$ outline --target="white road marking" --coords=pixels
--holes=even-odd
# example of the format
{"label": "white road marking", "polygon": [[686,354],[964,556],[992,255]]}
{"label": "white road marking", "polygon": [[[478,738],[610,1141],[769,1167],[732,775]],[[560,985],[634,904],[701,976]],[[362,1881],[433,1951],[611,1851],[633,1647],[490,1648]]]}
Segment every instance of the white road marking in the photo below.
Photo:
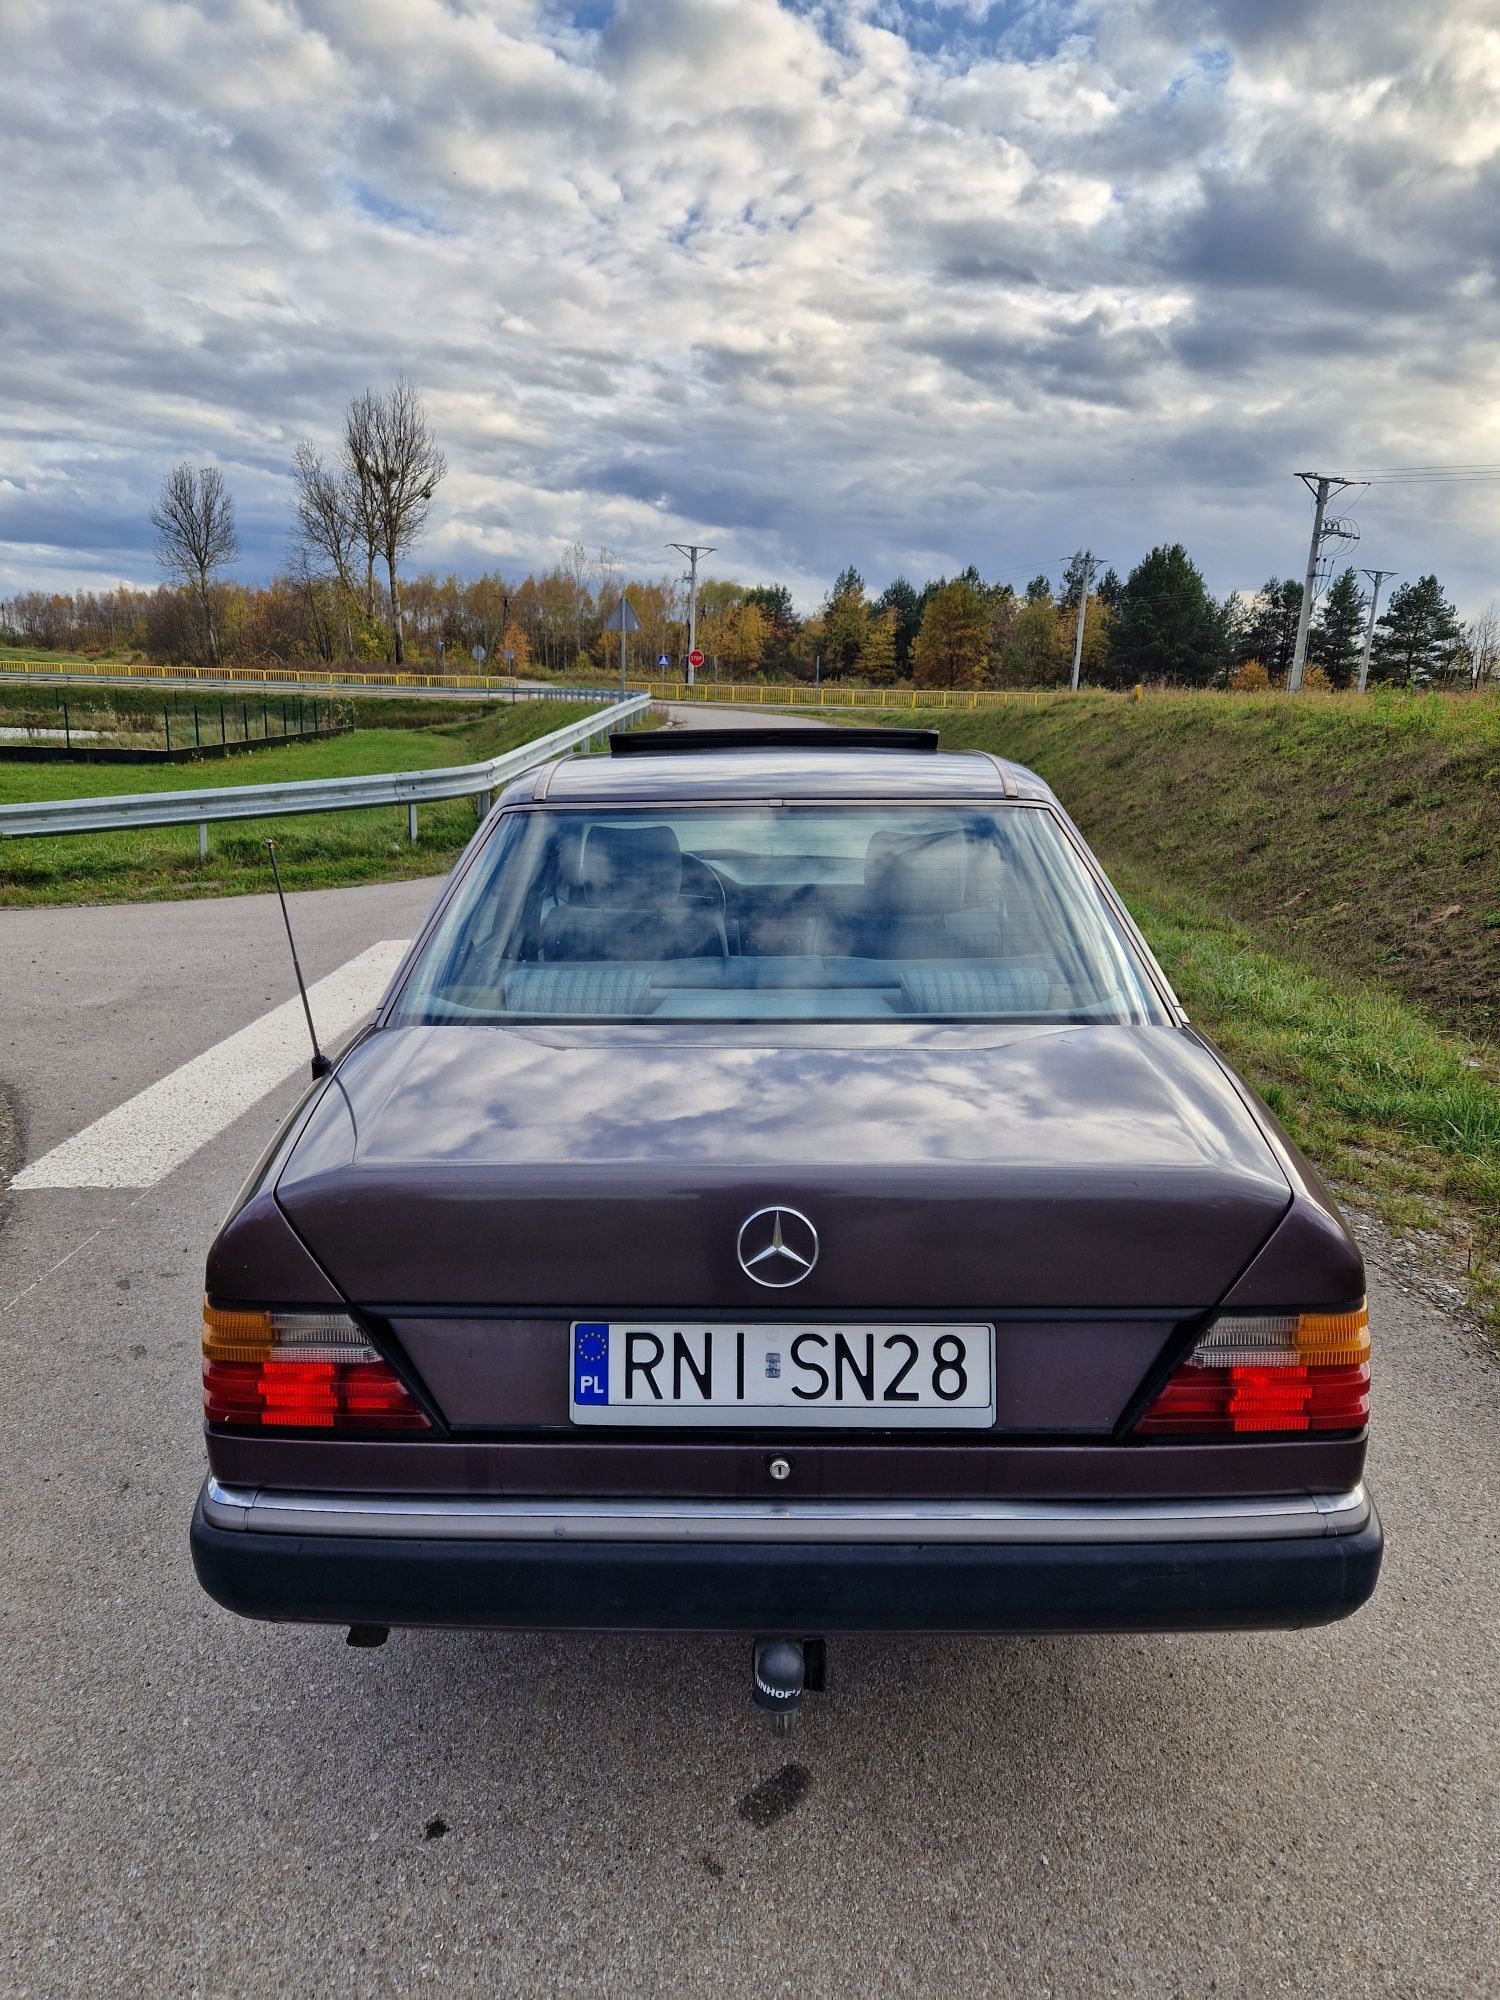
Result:
{"label": "white road marking", "polygon": [[[12,1191],[70,1188],[150,1188],[270,1092],[307,1065],[309,1049],[301,1001],[295,997],[157,1081],[15,1174]],[[320,1041],[332,1043],[372,1012],[407,945],[398,939],[374,945],[308,989]]]}

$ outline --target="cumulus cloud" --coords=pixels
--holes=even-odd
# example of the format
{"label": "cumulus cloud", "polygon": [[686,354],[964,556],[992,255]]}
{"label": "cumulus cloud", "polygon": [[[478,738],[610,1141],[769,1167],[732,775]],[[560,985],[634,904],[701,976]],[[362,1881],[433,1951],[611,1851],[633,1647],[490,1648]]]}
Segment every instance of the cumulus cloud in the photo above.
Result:
{"label": "cumulus cloud", "polygon": [[[635,567],[660,569],[667,540],[708,538],[724,574],[788,579],[807,602],[851,559],[873,580],[966,565],[1022,579],[1086,541],[1123,569],[1155,539],[1186,539],[1221,590],[1300,567],[1307,510],[1295,469],[1500,458],[1494,318],[1500,246],[1500,34],[1491,0],[1455,0],[1435,19],[1394,0],[1369,0],[1358,21],[1319,0],[1039,0],[1002,7],[893,0],[626,0],[574,9],[527,0],[10,0],[0,111],[7,137],[0,373],[0,587],[151,577],[146,508],[166,465],[182,455],[221,462],[240,505],[247,574],[268,574],[283,557],[294,440],[331,437],[348,396],[405,370],[421,385],[452,467],[422,560],[465,568],[546,564],[571,540],[611,544]],[[1373,489],[1359,505],[1369,559],[1410,573],[1433,567],[1470,601],[1490,594],[1500,484]]]}

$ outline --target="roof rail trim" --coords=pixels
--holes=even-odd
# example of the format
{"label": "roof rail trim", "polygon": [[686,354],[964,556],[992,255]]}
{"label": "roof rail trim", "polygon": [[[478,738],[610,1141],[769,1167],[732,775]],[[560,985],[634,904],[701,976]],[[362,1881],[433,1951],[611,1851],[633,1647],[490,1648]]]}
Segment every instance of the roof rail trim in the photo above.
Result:
{"label": "roof rail trim", "polygon": [[1004,796],[1011,799],[1020,795],[1011,767],[995,753],[982,750],[979,754],[987,758],[994,766],[1000,778]]}

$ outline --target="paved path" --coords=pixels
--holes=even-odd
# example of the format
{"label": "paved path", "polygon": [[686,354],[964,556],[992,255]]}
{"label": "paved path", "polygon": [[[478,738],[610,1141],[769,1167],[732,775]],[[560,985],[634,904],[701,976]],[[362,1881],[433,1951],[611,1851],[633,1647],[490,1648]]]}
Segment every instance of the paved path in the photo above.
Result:
{"label": "paved path", "polygon": [[[0,1233],[0,1688],[0,1992],[30,1995],[452,1992],[830,1994],[1493,1994],[1500,1964],[1500,1536],[1500,1374],[1468,1338],[1376,1272],[1377,1430],[1371,1469],[1390,1535],[1386,1577],[1366,1613],[1328,1631],[1258,1636],[836,1644],[830,1688],[792,1739],[774,1738],[749,1707],[746,1648],[714,1640],[397,1633],[383,1651],[348,1651],[337,1632],[242,1624],[199,1594],[188,1562],[187,1521],[201,1472],[196,1348],[204,1249],[238,1185],[302,1086],[278,1082],[150,1185],[15,1191]],[[0,912],[0,1055],[32,1161],[281,1004],[290,993],[275,903],[251,897],[173,906]],[[293,898],[310,978],[412,933],[434,885],[410,883]],[[200,1095],[228,1088],[224,1066],[202,1067]]]}
{"label": "paved path", "polygon": [[729,728],[761,727],[772,729],[792,727],[830,727],[813,714],[754,706],[736,707],[722,705],[667,703],[668,727],[714,731]]}

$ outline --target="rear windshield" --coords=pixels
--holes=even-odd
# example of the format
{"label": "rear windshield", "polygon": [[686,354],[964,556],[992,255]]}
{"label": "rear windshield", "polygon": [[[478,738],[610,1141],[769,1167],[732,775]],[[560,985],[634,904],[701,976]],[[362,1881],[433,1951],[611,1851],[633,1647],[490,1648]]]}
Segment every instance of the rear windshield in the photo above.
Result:
{"label": "rear windshield", "polygon": [[1033,808],[709,805],[657,810],[532,808],[505,815],[407,979],[392,1017],[397,1023],[618,1020],[703,1021],[1157,1021],[1164,1018],[1137,957],[1050,810]]}

